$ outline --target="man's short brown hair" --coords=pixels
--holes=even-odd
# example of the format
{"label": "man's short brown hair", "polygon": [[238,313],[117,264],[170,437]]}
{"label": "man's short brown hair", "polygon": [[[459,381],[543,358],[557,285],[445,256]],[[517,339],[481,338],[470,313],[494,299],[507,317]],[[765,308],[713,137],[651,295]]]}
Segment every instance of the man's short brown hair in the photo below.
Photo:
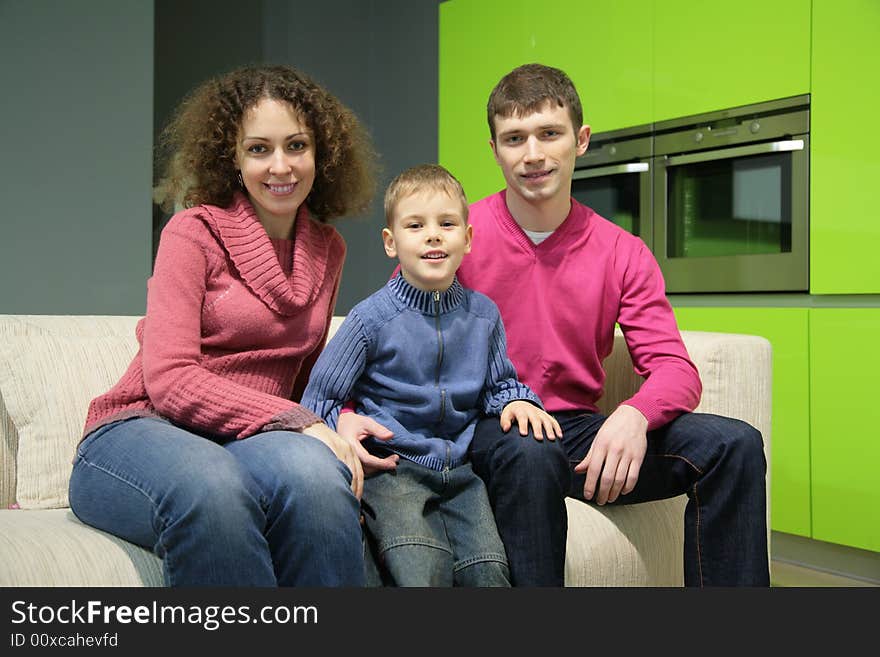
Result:
{"label": "man's short brown hair", "polygon": [[496,139],[494,120],[496,116],[505,117],[515,116],[521,117],[541,110],[548,102],[568,109],[575,135],[583,123],[583,111],[578,93],[570,78],[562,70],[536,63],[521,65],[503,77],[491,92],[487,106],[487,117],[492,141]]}
{"label": "man's short brown hair", "polygon": [[467,222],[468,212],[468,204],[462,185],[448,170],[438,164],[422,164],[407,169],[394,178],[386,190],[384,201],[384,207],[387,227],[391,227],[393,223],[393,215],[398,202],[403,198],[424,191],[442,192],[461,202],[463,219]]}

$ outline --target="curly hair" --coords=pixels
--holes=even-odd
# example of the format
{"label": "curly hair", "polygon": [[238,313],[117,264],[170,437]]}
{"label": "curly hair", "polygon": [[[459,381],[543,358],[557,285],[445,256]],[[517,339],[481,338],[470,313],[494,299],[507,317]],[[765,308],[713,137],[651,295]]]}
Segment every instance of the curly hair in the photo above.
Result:
{"label": "curly hair", "polygon": [[314,184],[305,202],[314,217],[324,222],[337,217],[367,211],[376,189],[377,158],[368,134],[353,113],[325,89],[292,67],[278,65],[240,68],[203,83],[185,98],[160,136],[156,161],[158,177],[154,200],[167,208],[178,202],[188,207],[204,203],[225,207],[231,204],[234,192],[241,189],[235,161],[236,144],[245,113],[266,98],[287,102],[300,115],[314,135],[316,151],[316,172]]}

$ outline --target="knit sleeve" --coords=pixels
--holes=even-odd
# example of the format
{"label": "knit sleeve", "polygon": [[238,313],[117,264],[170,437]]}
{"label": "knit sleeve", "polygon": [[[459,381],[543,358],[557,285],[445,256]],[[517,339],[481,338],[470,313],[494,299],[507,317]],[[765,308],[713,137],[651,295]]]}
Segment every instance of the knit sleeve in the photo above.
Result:
{"label": "knit sleeve", "polygon": [[543,409],[543,405],[537,395],[525,384],[519,381],[514,366],[508,356],[505,330],[500,315],[497,315],[490,339],[489,359],[482,401],[483,410],[486,415],[499,416],[506,405],[514,401],[521,400],[530,402]]}
{"label": "knit sleeve", "polygon": [[334,431],[343,404],[349,400],[355,385],[366,366],[368,342],[364,326],[356,311],[351,311],[347,316],[316,362],[303,395],[302,404],[322,418]]}
{"label": "knit sleeve", "polygon": [[665,295],[665,285],[657,262],[642,243],[630,258],[624,273],[618,321],[625,338],[636,372],[646,379],[637,393],[622,403],[635,407],[647,418],[649,430],[663,426],[683,412],[691,412],[699,404],[702,388],[698,372],[691,360],[681,338],[672,309]]}
{"label": "knit sleeve", "polygon": [[245,438],[262,430],[268,423],[282,419],[286,429],[298,429],[320,421],[317,416],[290,400],[260,392],[213,373],[201,366],[201,313],[206,291],[209,261],[202,247],[192,236],[175,230],[169,225],[163,232],[152,276],[148,284],[147,309],[144,326],[143,345],[144,384],[151,401],[157,412],[175,422],[218,435]]}

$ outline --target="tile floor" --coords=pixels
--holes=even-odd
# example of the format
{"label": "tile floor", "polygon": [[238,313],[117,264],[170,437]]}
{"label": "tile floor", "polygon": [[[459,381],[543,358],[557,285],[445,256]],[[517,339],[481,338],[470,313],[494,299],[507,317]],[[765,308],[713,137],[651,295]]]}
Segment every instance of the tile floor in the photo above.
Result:
{"label": "tile floor", "polygon": [[880,582],[854,578],[810,568],[798,564],[774,559],[771,563],[771,586],[778,587],[880,587]]}

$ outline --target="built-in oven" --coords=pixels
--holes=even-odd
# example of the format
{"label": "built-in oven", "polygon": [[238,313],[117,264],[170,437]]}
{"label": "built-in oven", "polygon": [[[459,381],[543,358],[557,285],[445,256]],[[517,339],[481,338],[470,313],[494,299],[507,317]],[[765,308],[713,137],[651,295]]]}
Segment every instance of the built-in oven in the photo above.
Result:
{"label": "built-in oven", "polygon": [[668,292],[806,291],[809,287],[809,96],[800,96],[655,124],[653,134],[653,251],[663,272]]}
{"label": "built-in oven", "polygon": [[572,184],[572,196],[604,217],[643,239],[650,248],[653,237],[651,198],[652,194],[651,171],[652,144],[651,125],[597,134],[592,137],[587,152],[577,159]]}

